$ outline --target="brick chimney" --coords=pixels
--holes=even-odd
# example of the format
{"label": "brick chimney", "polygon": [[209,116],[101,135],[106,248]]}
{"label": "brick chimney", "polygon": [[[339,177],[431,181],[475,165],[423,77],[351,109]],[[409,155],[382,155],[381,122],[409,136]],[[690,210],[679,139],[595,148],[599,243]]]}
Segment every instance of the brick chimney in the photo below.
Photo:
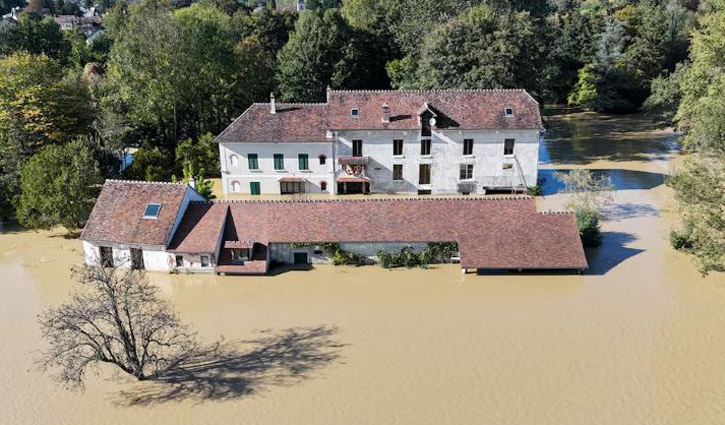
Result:
{"label": "brick chimney", "polygon": [[275,98],[273,93],[270,93],[270,113],[272,114],[276,114],[276,105]]}
{"label": "brick chimney", "polygon": [[382,122],[385,123],[389,123],[390,121],[390,109],[389,104],[385,103],[382,106]]}

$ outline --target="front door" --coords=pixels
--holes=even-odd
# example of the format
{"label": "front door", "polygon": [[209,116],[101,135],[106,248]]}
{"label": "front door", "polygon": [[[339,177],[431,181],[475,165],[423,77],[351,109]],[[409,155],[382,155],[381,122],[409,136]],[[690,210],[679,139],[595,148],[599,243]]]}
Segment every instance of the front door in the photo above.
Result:
{"label": "front door", "polygon": [[260,187],[260,182],[250,182],[250,187],[251,195],[260,195],[261,192]]}
{"label": "front door", "polygon": [[131,256],[131,268],[135,270],[142,270],[146,267],[144,267],[143,253],[142,249],[138,248],[130,248]]}
{"label": "front door", "polygon": [[308,253],[304,252],[295,252],[293,255],[294,260],[294,264],[308,264]]}

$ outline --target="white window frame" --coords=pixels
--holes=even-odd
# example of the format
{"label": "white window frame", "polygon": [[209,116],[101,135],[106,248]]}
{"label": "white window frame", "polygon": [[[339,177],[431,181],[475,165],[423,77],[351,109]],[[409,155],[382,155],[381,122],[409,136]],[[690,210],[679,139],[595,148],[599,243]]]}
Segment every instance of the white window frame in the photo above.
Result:
{"label": "white window frame", "polygon": [[[474,164],[470,163],[462,163],[464,164],[460,164],[459,171],[459,181],[471,181],[475,179],[475,168]],[[466,176],[468,176],[469,172],[469,168],[470,170],[470,177],[461,178],[461,173],[463,170],[465,166]]]}
{"label": "white window frame", "polygon": [[[143,219],[158,219],[162,206],[160,203],[147,203],[145,208],[144,210]],[[156,214],[154,215],[147,215],[146,211],[151,205],[158,206],[158,210]]]}

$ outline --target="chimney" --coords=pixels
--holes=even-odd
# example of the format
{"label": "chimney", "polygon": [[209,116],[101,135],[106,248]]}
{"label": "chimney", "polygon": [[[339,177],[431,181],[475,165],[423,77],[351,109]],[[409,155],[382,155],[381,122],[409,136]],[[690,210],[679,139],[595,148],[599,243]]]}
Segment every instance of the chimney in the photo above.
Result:
{"label": "chimney", "polygon": [[188,181],[188,185],[193,189],[195,190],[197,189],[197,185],[195,180],[192,176]]}
{"label": "chimney", "polygon": [[326,102],[329,103],[330,99],[330,94],[332,89],[331,88],[329,84],[328,83],[326,90]]}
{"label": "chimney", "polygon": [[270,113],[272,114],[276,114],[276,105],[275,98],[273,93],[270,93]]}
{"label": "chimney", "polygon": [[385,103],[382,106],[382,122],[385,123],[389,123],[390,121],[390,109],[389,104]]}

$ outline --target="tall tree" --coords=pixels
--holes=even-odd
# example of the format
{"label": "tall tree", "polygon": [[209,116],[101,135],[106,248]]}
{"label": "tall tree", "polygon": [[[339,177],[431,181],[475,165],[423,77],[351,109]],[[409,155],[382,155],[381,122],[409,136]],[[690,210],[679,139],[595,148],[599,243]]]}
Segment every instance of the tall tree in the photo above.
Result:
{"label": "tall tree", "polygon": [[18,25],[0,25],[0,56],[8,55],[21,50],[33,54],[44,54],[50,57],[64,62],[69,50],[69,46],[60,30],[59,26],[53,19],[31,12],[26,12],[19,15]]}
{"label": "tall tree", "polygon": [[715,270],[725,271],[725,178],[725,78],[725,0],[712,0],[714,10],[700,18],[700,28],[692,35],[691,64],[684,74],[681,86],[682,100],[676,118],[679,128],[684,132],[683,147],[692,154],[670,182],[675,189],[681,212],[683,232],[687,240],[687,250],[693,254],[700,269],[704,273]]}
{"label": "tall tree", "polygon": [[93,207],[100,186],[103,182],[98,162],[95,158],[93,152],[81,139],[65,145],[48,146],[31,158],[21,171],[21,193],[18,211],[19,222],[26,228],[50,228],[57,225],[61,225],[71,232],[80,228]]}

